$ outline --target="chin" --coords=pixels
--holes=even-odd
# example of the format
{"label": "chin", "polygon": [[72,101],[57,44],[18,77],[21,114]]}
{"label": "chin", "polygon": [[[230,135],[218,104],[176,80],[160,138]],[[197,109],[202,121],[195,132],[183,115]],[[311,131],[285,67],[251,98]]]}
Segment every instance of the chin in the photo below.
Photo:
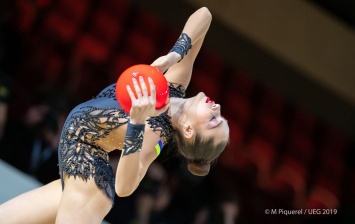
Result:
{"label": "chin", "polygon": [[199,92],[195,97],[197,101],[202,101],[206,99],[206,96],[204,92]]}

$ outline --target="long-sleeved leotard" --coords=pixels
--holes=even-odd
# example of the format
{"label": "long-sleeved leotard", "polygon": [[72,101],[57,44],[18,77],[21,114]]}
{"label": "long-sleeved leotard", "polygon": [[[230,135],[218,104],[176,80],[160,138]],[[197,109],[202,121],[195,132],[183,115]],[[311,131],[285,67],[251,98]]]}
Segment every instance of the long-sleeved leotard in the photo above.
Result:
{"label": "long-sleeved leotard", "polygon": [[[86,180],[91,177],[94,178],[97,187],[105,193],[113,202],[115,193],[115,176],[109,162],[108,152],[117,149],[122,149],[124,140],[124,131],[119,131],[119,127],[126,126],[129,121],[129,115],[122,110],[117,100],[115,91],[116,85],[112,84],[99,93],[96,97],[77,106],[71,111],[63,127],[60,140],[58,153],[59,157],[59,167],[62,184],[62,188],[64,189],[63,175],[78,177]],[[147,122],[153,130],[159,132],[165,143],[170,140],[173,129],[170,122],[170,118],[166,112],[159,116],[148,118]],[[170,92],[169,97],[181,98],[185,95],[185,91],[181,87],[170,84],[169,87]]]}

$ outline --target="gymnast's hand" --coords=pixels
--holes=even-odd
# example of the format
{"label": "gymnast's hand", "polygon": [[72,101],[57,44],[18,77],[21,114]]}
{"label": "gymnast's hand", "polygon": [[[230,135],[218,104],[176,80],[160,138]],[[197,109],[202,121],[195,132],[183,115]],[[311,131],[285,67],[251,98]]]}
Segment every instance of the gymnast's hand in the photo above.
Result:
{"label": "gymnast's hand", "polygon": [[149,117],[156,116],[166,111],[169,106],[169,101],[168,99],[164,107],[158,110],[155,109],[156,103],[156,90],[155,85],[152,79],[148,76],[148,80],[150,88],[150,96],[146,85],[142,76],[139,77],[140,87],[136,79],[137,78],[132,78],[134,87],[137,97],[134,94],[132,90],[128,84],[127,90],[131,99],[132,105],[130,112],[130,124],[144,124],[146,119]]}
{"label": "gymnast's hand", "polygon": [[155,60],[151,65],[151,66],[155,67],[160,71],[164,73],[165,72],[172,66],[178,62],[181,58],[181,57],[178,53],[174,52],[170,52],[170,53],[164,56],[162,56]]}

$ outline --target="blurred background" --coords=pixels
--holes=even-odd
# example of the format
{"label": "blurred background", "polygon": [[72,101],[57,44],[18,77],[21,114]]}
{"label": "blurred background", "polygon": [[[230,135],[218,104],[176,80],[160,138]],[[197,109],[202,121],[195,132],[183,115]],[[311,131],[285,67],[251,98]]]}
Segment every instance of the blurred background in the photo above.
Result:
{"label": "blurred background", "polygon": [[[222,106],[222,112],[230,124],[230,143],[207,177],[193,177],[186,169],[186,164],[172,152],[165,150],[151,167],[138,190],[129,198],[117,198],[113,208],[106,218],[108,223],[170,223],[174,224],[251,223],[355,223],[355,168],[354,164],[355,116],[355,3],[350,0],[327,1],[235,0],[177,0],[173,1],[141,0],[4,0],[0,6],[0,157],[2,164],[8,164],[20,173],[22,180],[29,178],[43,184],[59,178],[57,163],[57,146],[62,125],[69,111],[77,104],[92,98],[105,87],[116,81],[120,73],[131,65],[142,63],[150,64],[156,58],[167,53],[175,42],[189,15],[202,6],[208,6],[213,16],[211,27],[194,67],[194,72],[188,95],[203,91]],[[318,209],[314,215],[277,215],[265,214],[265,209]],[[0,171],[1,194],[6,195],[12,187],[4,173]],[[119,156],[119,152],[114,152],[109,159],[115,168]],[[326,211],[329,215],[319,215],[318,211]],[[13,187],[20,185],[14,181]]]}

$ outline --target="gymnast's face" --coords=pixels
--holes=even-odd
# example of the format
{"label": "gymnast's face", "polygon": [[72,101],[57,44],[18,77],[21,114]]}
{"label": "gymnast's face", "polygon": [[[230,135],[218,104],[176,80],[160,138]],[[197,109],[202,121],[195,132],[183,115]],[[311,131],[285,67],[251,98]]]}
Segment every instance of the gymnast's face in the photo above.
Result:
{"label": "gymnast's face", "polygon": [[[229,128],[227,120],[221,116],[221,105],[217,104],[211,99],[201,92],[194,97],[190,99],[188,106],[185,111],[186,112],[187,122],[190,126],[192,133],[193,134],[197,132],[205,139],[213,138],[216,145],[221,141],[228,141],[229,135]],[[188,127],[185,127],[184,131],[189,131]]]}

